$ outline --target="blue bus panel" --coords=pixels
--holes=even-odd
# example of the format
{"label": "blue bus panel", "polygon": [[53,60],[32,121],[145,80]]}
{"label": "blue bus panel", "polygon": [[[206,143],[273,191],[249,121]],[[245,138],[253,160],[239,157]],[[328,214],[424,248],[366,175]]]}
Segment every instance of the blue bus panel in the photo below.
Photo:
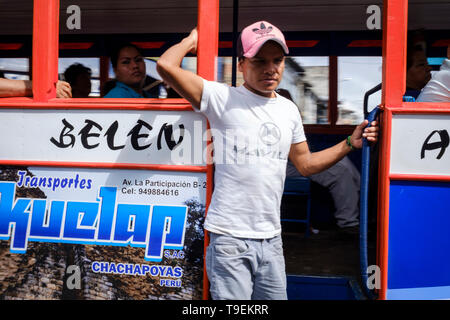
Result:
{"label": "blue bus panel", "polygon": [[391,181],[390,190],[388,263],[388,282],[387,299],[450,299],[450,182],[402,181]]}

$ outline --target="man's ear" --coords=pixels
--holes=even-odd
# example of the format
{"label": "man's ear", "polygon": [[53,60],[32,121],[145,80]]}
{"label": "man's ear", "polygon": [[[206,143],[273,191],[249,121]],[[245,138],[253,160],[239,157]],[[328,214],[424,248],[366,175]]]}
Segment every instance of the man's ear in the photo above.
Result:
{"label": "man's ear", "polygon": [[243,72],[242,69],[242,64],[243,64],[245,59],[244,57],[240,57],[238,60],[238,70],[239,72]]}

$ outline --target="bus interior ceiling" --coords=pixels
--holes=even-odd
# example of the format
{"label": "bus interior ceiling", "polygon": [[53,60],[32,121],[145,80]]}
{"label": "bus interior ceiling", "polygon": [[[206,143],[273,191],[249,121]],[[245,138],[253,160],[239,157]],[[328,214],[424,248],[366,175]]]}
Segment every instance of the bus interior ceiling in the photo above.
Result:
{"label": "bus interior ceiling", "polygon": [[[156,58],[169,47],[178,41],[197,25],[197,1],[173,0],[160,1],[120,0],[97,1],[79,0],[75,1],[61,0],[60,5],[60,57],[99,57],[107,55],[108,43],[121,40],[141,42],[144,55]],[[382,32],[380,28],[369,29],[367,25],[368,6],[375,5],[382,9],[383,1],[351,0],[280,0],[276,2],[265,0],[238,0],[238,30],[257,20],[268,20],[285,32],[291,56],[382,56]],[[304,226],[293,223],[283,223],[287,274],[341,275],[359,279],[359,244],[357,239],[342,239],[337,233],[332,215],[334,209],[331,198],[324,188],[312,183],[312,224],[320,232],[304,238]],[[0,1],[0,58],[30,58],[32,50],[33,0]],[[442,39],[449,39],[450,22],[449,18],[450,4],[449,0],[410,0],[409,5],[408,29],[424,31],[429,56],[443,57],[446,46],[436,44]],[[220,0],[219,56],[233,56],[233,0]],[[344,139],[350,128],[340,131],[329,131],[325,140],[317,136],[325,131],[307,133],[310,140],[318,140],[324,147]],[[303,201],[283,199],[282,215],[288,211],[301,214],[304,209]],[[81,28],[68,28],[68,21],[72,12],[67,8],[76,4],[81,10]],[[369,234],[369,264],[375,264],[375,234]],[[356,152],[350,158],[359,167],[361,154]]]}

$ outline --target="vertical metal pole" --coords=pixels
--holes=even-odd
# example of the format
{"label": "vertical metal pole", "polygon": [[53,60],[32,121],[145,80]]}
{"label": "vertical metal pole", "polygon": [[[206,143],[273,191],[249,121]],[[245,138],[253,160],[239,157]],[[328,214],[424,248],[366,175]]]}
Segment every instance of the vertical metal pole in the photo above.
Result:
{"label": "vertical metal pole", "polygon": [[34,0],[33,27],[32,73],[33,77],[33,99],[37,102],[44,102],[56,97],[56,83],[58,79],[58,59],[59,37],[59,0]]}
{"label": "vertical metal pole", "polygon": [[238,22],[239,4],[239,0],[233,0],[233,36],[233,43],[232,64],[232,86],[236,87],[237,62],[237,51],[238,29]]}
{"label": "vertical metal pole", "polygon": [[331,126],[335,126],[337,122],[338,118],[338,107],[337,103],[338,99],[338,60],[336,55],[330,55],[329,58],[329,93],[328,116],[328,121]]}

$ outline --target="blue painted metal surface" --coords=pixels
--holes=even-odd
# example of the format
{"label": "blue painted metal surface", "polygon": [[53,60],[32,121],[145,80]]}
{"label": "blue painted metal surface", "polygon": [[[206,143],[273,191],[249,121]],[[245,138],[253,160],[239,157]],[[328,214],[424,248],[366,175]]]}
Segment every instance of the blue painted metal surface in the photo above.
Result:
{"label": "blue painted metal surface", "polygon": [[[389,241],[388,266],[388,286],[387,297],[398,299],[418,298],[423,299],[435,299],[450,298],[450,201],[444,199],[450,199],[450,182],[402,181],[392,181],[390,187]],[[413,290],[407,290],[417,288],[416,295],[412,296]]]}
{"label": "blue painted metal surface", "polygon": [[362,300],[364,297],[356,281],[352,278],[340,277],[327,277],[315,276],[293,275],[287,275],[287,288],[288,300]]}
{"label": "blue painted metal surface", "polygon": [[302,196],[306,197],[307,204],[306,205],[306,215],[305,219],[298,219],[300,218],[290,219],[282,218],[281,221],[284,222],[291,222],[302,223],[306,224],[305,238],[308,238],[310,231],[310,214],[311,202],[310,183],[310,179],[306,177],[288,177],[285,181],[284,191],[283,195],[287,195]]}

